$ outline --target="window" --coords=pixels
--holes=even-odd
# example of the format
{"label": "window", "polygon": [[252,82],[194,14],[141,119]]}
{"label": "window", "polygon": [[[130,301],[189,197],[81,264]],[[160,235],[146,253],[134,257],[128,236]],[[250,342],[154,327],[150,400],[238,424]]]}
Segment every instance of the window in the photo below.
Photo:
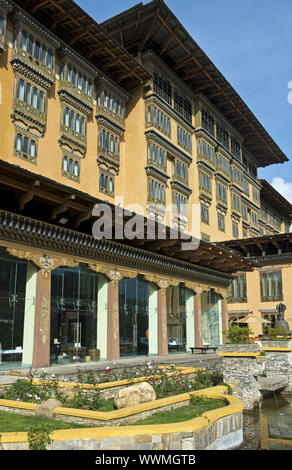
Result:
{"label": "window", "polygon": [[212,185],[211,176],[210,176],[206,173],[202,171],[200,171],[199,185],[200,189],[204,190],[211,194],[212,192]]}
{"label": "window", "polygon": [[106,172],[100,172],[99,185],[99,191],[107,194],[111,196],[115,195],[114,194],[114,175],[105,173]]}
{"label": "window", "polygon": [[63,156],[62,165],[62,175],[79,182],[80,178],[80,165],[78,160],[65,155]]}
{"label": "window", "polygon": [[30,83],[26,82],[22,79],[18,79],[17,84],[17,99],[33,107],[33,108],[37,109],[43,113],[46,111],[46,102],[44,93],[36,87],[31,85]]}
{"label": "window", "polygon": [[118,159],[120,154],[120,141],[119,137],[114,135],[102,128],[99,129],[98,144],[98,149]]}
{"label": "window", "polygon": [[254,188],[252,190],[253,196],[253,200],[258,201],[256,202],[260,202],[260,194],[259,190],[258,190]]}
{"label": "window", "polygon": [[214,133],[215,125],[215,124],[213,116],[205,110],[202,110],[202,127],[206,130],[212,135],[214,136],[215,132]]}
{"label": "window", "polygon": [[37,158],[37,148],[36,141],[30,138],[19,133],[17,133],[15,139],[15,155],[25,160],[35,163]]}
{"label": "window", "polygon": [[172,105],[172,88],[170,83],[166,78],[162,77],[159,73],[155,72],[154,73],[154,92],[170,105]]}
{"label": "window", "polygon": [[243,203],[241,208],[242,210],[242,217],[247,220],[248,218],[248,210],[246,205],[244,204]]}
{"label": "window", "polygon": [[238,223],[234,223],[233,221],[232,226],[232,230],[233,238],[238,238],[239,236],[239,230]]}
{"label": "window", "polygon": [[225,232],[225,216],[221,214],[218,214],[218,230],[224,232]]}
{"label": "window", "polygon": [[184,148],[190,153],[192,153],[192,146],[191,135],[184,130],[184,129],[179,126],[177,126],[177,140],[178,144]]}
{"label": "window", "polygon": [[228,159],[221,154],[219,152],[217,155],[216,161],[216,165],[223,173],[229,177],[230,177],[231,173],[231,169],[230,164]]}
{"label": "window", "polygon": [[192,123],[192,106],[191,101],[184,96],[176,89],[174,91],[174,108],[184,119],[190,123]]}
{"label": "window", "polygon": [[227,187],[221,183],[219,181],[217,184],[217,199],[222,202],[226,204],[227,204]]}
{"label": "window", "polygon": [[239,159],[240,159],[241,149],[240,143],[233,137],[231,137],[231,153],[236,157]]}
{"label": "window", "polygon": [[202,222],[209,225],[210,220],[209,219],[209,207],[201,203],[201,222]]}
{"label": "window", "polygon": [[202,139],[199,139],[197,143],[197,147],[198,155],[202,157],[207,161],[213,165],[215,164],[215,152],[214,148]]}
{"label": "window", "polygon": [[231,302],[238,303],[243,302],[243,303],[247,302],[247,295],[246,280],[246,276],[244,273],[243,275],[239,275],[234,278],[231,283],[231,296],[228,300],[229,303],[233,303]]}
{"label": "window", "polygon": [[[118,120],[124,122],[126,114],[125,102],[120,99],[117,95],[105,88],[99,88],[97,92],[97,106],[104,111],[105,111],[113,116]],[[93,86],[91,80],[88,84],[88,88],[90,96],[92,96],[92,88]]]}
{"label": "window", "polygon": [[243,191],[248,197],[249,195],[249,184],[244,178],[243,180]]}
{"label": "window", "polygon": [[152,178],[148,178],[148,202],[151,202],[165,205],[165,186],[164,184],[159,182]]}
{"label": "window", "polygon": [[274,272],[260,273],[261,295],[261,301],[278,301],[283,300],[282,291],[282,278],[281,271]]}
{"label": "window", "polygon": [[257,178],[257,168],[250,160],[249,162],[249,174],[255,178]]}
{"label": "window", "polygon": [[4,22],[4,18],[0,16],[0,36],[3,36],[4,34],[4,27],[5,23]]}
{"label": "window", "polygon": [[176,213],[182,216],[187,217],[188,213],[187,198],[176,192],[174,194],[174,203],[176,211]]}
{"label": "window", "polygon": [[147,152],[148,150],[147,158],[148,164],[153,164],[161,169],[166,172],[167,170],[167,154],[165,150],[164,150],[159,146],[153,143],[148,143],[148,145]]}
{"label": "window", "polygon": [[52,70],[54,67],[54,61],[53,52],[43,43],[24,30],[22,30],[20,34],[21,35],[20,40],[20,47],[23,51],[28,53],[31,57],[35,59],[34,63],[40,62],[47,67]]}
{"label": "window", "polygon": [[232,205],[233,209],[234,209],[240,212],[241,210],[241,201],[239,196],[235,194],[233,194],[232,197]]}
{"label": "window", "polygon": [[182,161],[178,159],[174,159],[172,162],[172,177],[175,179],[177,179],[182,182],[186,184],[188,184],[188,168],[187,164],[183,163]]}
{"label": "window", "polygon": [[228,151],[229,149],[229,134],[226,129],[217,124],[216,129],[216,133],[217,139]]}
{"label": "window", "polygon": [[243,186],[243,175],[242,171],[235,167],[233,167],[233,171],[232,172],[233,176],[233,180],[238,183],[239,183],[240,186]]}
{"label": "window", "polygon": [[64,110],[63,124],[67,127],[71,128],[73,130],[79,134],[86,136],[86,119],[75,112],[71,109],[65,107]]}
{"label": "window", "polygon": [[151,126],[155,127],[169,137],[170,137],[171,133],[171,122],[170,118],[157,107],[153,105],[149,105],[146,109],[146,125],[147,127]]}

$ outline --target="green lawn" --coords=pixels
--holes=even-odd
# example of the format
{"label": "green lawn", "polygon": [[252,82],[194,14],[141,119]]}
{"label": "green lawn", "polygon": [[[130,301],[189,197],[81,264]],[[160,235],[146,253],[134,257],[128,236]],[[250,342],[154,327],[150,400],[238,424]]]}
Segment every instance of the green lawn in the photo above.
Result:
{"label": "green lawn", "polygon": [[82,428],[89,427],[87,424],[86,426],[52,419],[39,418],[39,417],[24,415],[17,414],[4,411],[0,411],[0,432],[25,432],[27,428],[37,425],[48,425],[55,429],[59,429]]}
{"label": "green lawn", "polygon": [[139,420],[134,423],[131,423],[131,425],[143,425],[162,424],[175,423],[180,422],[187,421],[194,418],[199,416],[203,413],[207,411],[226,406],[226,402],[224,400],[207,398],[209,399],[203,399],[200,404],[199,399],[196,405],[191,404],[167,411],[161,411],[154,414],[146,418]]}

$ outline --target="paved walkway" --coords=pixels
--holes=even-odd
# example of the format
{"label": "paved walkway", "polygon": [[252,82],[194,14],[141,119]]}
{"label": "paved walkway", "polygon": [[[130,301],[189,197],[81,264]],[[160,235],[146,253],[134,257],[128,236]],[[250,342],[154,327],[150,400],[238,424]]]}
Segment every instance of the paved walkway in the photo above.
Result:
{"label": "paved walkway", "polygon": [[[153,364],[165,365],[174,364],[177,366],[182,366],[201,367],[214,366],[222,360],[216,355],[209,353],[207,354],[178,354],[167,356],[143,356],[132,358],[121,359],[118,361],[104,361],[58,365],[48,367],[37,370],[41,371],[45,370],[49,374],[54,374],[57,376],[63,376],[75,374],[77,366],[82,370],[97,370],[104,369],[107,367],[115,368],[128,367],[132,367],[152,361]],[[20,373],[20,375],[29,372],[29,369],[11,369],[11,371],[7,370],[3,371],[0,370],[0,385],[11,383],[18,378],[16,375],[10,375],[10,373],[15,374]]]}

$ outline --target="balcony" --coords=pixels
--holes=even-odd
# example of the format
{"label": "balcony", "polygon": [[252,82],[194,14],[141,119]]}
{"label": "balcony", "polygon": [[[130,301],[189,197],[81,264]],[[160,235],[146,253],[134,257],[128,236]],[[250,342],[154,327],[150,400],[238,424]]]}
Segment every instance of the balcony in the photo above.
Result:
{"label": "balcony", "polygon": [[74,99],[81,105],[82,109],[82,111],[89,115],[92,110],[94,105],[93,101],[93,97],[88,95],[87,93],[72,83],[68,81],[64,80],[60,80],[59,85],[59,89],[58,93],[60,96],[63,92],[64,93],[68,95],[66,100],[68,103],[68,97],[70,103],[70,97]]}
{"label": "balcony", "polygon": [[59,143],[62,144],[66,144],[71,148],[74,150],[79,150],[82,155],[86,154],[87,144],[87,137],[78,132],[63,124],[61,124],[60,133]]}
{"label": "balcony", "polygon": [[53,59],[48,65],[37,59],[26,51],[19,48],[13,50],[13,56],[11,62],[14,71],[18,71],[22,73],[30,79],[31,79],[31,71],[36,75],[35,81],[43,86],[47,91],[55,82],[55,73],[53,65]]}

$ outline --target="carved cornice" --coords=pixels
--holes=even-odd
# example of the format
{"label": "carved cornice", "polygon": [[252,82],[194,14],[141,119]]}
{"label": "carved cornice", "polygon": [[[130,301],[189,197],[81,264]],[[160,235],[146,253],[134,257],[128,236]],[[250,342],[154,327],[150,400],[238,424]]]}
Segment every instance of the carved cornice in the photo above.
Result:
{"label": "carved cornice", "polygon": [[40,132],[40,136],[37,137],[44,136],[44,135],[46,128],[46,121],[40,118],[39,119],[37,115],[33,115],[25,110],[24,108],[20,108],[19,106],[15,106],[12,111],[11,115],[11,119],[15,126],[17,121],[21,121],[26,127],[25,131],[26,129],[28,132],[30,128],[34,128],[38,130]]}
{"label": "carved cornice", "polygon": [[188,165],[192,164],[192,157],[183,152],[182,150],[167,140],[154,130],[146,130],[145,133],[146,141],[149,142],[153,141],[157,143],[165,149],[173,156],[178,158]]}
{"label": "carved cornice", "polygon": [[123,127],[119,125],[113,120],[111,119],[107,116],[104,114],[100,113],[95,116],[95,117],[99,126],[102,126],[120,136],[125,132],[125,127]]}
{"label": "carved cornice", "polygon": [[37,267],[41,269],[41,273],[42,277],[48,277],[48,276],[52,270],[57,268],[61,266],[64,267],[75,267],[79,265],[79,261],[76,261],[68,258],[62,257],[53,256],[53,257],[40,253],[42,252],[37,253],[29,251],[18,249],[10,248],[6,248],[6,251],[11,255],[20,259],[25,259],[34,263]]}
{"label": "carved cornice", "polygon": [[104,165],[108,168],[112,168],[118,176],[119,173],[120,163],[115,159],[113,157],[102,154],[100,154],[97,159],[98,166]]}
{"label": "carved cornice", "polygon": [[13,6],[10,1],[4,0],[0,0],[0,10],[6,15],[12,11],[13,10]]}
{"label": "carved cornice", "polygon": [[96,85],[97,87],[104,86],[111,89],[113,91],[123,100],[126,102],[130,99],[130,95],[122,88],[116,83],[100,71],[99,72],[98,79],[96,79]]}
{"label": "carved cornice", "polygon": [[191,194],[192,192],[192,190],[184,184],[180,182],[181,181],[175,179],[175,176],[174,178],[170,183],[172,190],[175,190],[181,193],[187,197],[188,199]]}
{"label": "carved cornice", "polygon": [[88,74],[93,80],[99,75],[99,72],[97,68],[96,68],[74,50],[72,49],[67,45],[63,42],[62,42],[59,49],[58,50],[58,57],[62,60],[68,58],[70,62],[71,61],[84,72]]}
{"label": "carved cornice", "polygon": [[165,184],[166,184],[170,177],[160,169],[155,167],[154,165],[149,165],[146,167],[145,168],[147,176],[152,177],[160,181]]}
{"label": "carved cornice", "polygon": [[91,105],[80,97],[78,97],[73,93],[64,88],[60,88],[57,92],[60,98],[60,101],[68,104],[74,108],[78,110],[86,116],[88,117],[93,109],[93,106]]}
{"label": "carved cornice", "polygon": [[61,147],[63,145],[68,145],[72,150],[73,151],[79,151],[83,156],[86,154],[87,146],[86,140],[85,138],[83,143],[77,136],[71,135],[68,130],[68,132],[65,130],[61,128],[60,133],[60,137],[58,141]]}
{"label": "carved cornice", "polygon": [[22,58],[18,55],[17,55],[12,58],[10,62],[15,73],[20,74],[25,77],[29,80],[32,81],[43,88],[47,91],[49,90],[51,86],[55,83],[55,79],[53,75],[51,76],[45,73],[42,73],[39,68],[34,67],[34,63],[28,64],[26,60]]}

